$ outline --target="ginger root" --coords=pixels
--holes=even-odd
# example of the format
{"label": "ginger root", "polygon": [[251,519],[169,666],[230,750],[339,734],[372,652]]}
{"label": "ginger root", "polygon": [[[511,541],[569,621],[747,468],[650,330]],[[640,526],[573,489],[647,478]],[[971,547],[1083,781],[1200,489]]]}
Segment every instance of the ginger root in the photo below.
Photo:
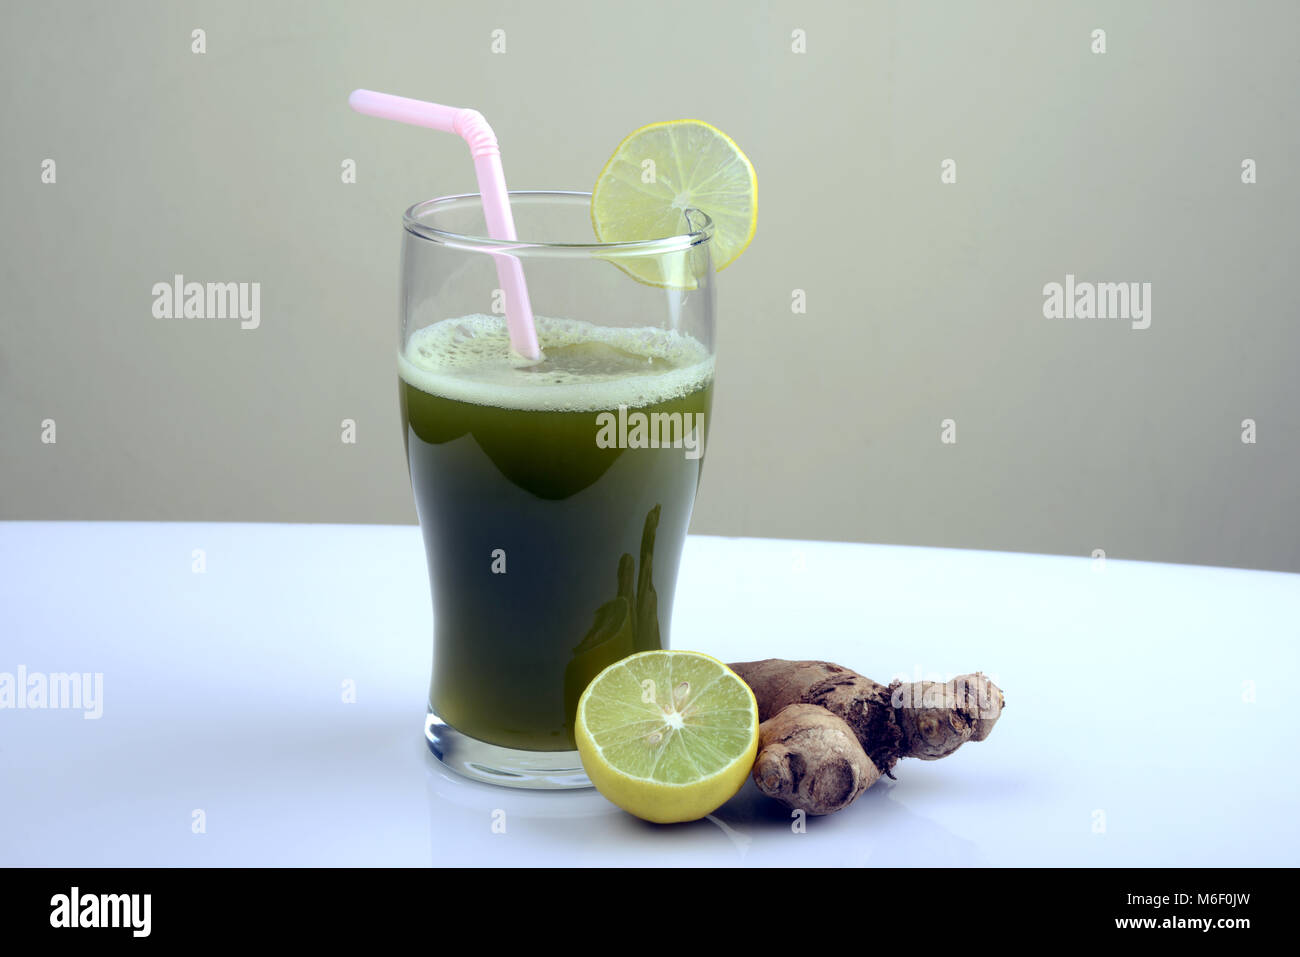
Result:
{"label": "ginger root", "polygon": [[754,781],[764,794],[816,814],[826,814],[848,806],[880,777],[880,771],[866,755],[850,726],[823,707],[795,702],[760,724],[759,749],[753,771]]}
{"label": "ginger root", "polygon": [[811,814],[827,814],[847,806],[884,774],[892,778],[892,769],[901,756],[933,761],[950,754],[967,741],[986,739],[1005,704],[1001,690],[981,673],[960,676],[946,683],[925,681],[882,685],[848,669],[826,662],[767,659],[729,665],[753,690],[759,708],[760,744],[753,774],[757,786],[766,794]]}

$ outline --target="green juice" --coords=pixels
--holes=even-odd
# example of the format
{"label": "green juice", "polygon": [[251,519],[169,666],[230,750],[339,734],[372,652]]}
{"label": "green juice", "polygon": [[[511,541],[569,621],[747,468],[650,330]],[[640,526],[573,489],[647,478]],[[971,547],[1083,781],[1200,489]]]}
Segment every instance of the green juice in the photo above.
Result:
{"label": "green juice", "polygon": [[592,677],[609,664],[636,651],[666,647],[679,561],[698,486],[712,390],[712,357],[690,337],[659,329],[610,329],[570,320],[536,318],[544,359],[534,364],[511,356],[503,318],[471,316],[436,323],[414,333],[399,358],[401,401],[411,482],[426,546],[434,611],[434,657],[429,709],[459,732],[497,746],[538,751],[571,750],[576,700]]}

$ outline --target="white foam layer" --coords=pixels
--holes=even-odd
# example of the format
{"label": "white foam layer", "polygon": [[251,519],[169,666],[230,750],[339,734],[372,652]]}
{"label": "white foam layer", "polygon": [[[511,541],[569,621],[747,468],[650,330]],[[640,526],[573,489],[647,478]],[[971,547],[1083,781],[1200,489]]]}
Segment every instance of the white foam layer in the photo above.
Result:
{"label": "white foam layer", "polygon": [[399,357],[399,374],[407,383],[430,394],[474,404],[524,410],[553,411],[601,411],[623,406],[642,407],[670,400],[694,392],[712,379],[714,364],[705,347],[695,339],[673,331],[649,327],[630,329],[600,327],[576,320],[534,317],[544,359],[534,363],[511,352],[505,318],[480,314],[445,320],[416,331]]}

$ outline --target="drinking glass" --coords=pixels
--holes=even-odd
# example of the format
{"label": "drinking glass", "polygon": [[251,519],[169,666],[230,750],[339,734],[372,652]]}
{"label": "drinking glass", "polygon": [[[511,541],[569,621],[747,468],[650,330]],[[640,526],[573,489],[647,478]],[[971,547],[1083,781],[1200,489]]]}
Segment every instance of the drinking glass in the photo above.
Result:
{"label": "drinking glass", "polygon": [[[679,234],[633,242],[599,243],[592,238],[590,193],[550,191],[510,192],[519,241],[488,239],[479,194],[442,197],[412,206],[404,216],[399,353],[399,387],[410,478],[425,545],[433,607],[433,661],[425,733],[431,752],[446,765],[471,778],[520,787],[561,788],[589,786],[574,747],[574,719],[578,696],[605,666],[638,651],[666,648],[681,553],[698,486],[712,394],[715,316],[710,220],[697,210],[684,210]],[[497,263],[503,255],[519,257],[543,349],[542,360],[530,362],[508,350]]]}

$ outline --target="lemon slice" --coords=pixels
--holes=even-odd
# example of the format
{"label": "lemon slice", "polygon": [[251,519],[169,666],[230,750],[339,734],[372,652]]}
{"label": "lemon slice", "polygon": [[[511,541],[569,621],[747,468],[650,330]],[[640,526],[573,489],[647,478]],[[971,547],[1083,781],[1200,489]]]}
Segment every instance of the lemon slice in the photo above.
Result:
{"label": "lemon slice", "polygon": [[[599,242],[622,242],[670,237],[695,231],[686,218],[687,209],[701,210],[713,221],[712,258],[716,271],[725,268],[747,248],[756,231],[757,183],[752,163],[729,136],[702,120],[686,119],[649,124],[634,131],[621,142],[596,179],[591,202],[592,225]],[[613,260],[636,279],[653,285],[693,288],[689,267],[652,257],[626,257]]]}
{"label": "lemon slice", "polygon": [[621,808],[650,822],[665,823],[694,820],[709,814],[735,794],[750,773],[757,753],[759,720],[756,702],[751,689],[721,661],[697,652],[656,650],[636,653],[609,666],[593,679],[578,702],[575,738],[584,769],[600,793]]}

